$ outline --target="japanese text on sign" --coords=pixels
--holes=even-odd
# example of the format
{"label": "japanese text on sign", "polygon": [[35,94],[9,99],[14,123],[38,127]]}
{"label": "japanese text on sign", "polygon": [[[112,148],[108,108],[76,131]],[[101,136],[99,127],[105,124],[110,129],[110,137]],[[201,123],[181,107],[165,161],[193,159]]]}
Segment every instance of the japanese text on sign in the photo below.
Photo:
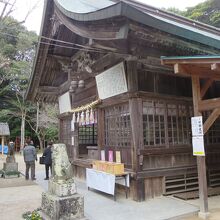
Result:
{"label": "japanese text on sign", "polygon": [[199,136],[203,135],[203,127],[202,116],[199,116],[195,117],[191,117],[192,134],[192,136]]}

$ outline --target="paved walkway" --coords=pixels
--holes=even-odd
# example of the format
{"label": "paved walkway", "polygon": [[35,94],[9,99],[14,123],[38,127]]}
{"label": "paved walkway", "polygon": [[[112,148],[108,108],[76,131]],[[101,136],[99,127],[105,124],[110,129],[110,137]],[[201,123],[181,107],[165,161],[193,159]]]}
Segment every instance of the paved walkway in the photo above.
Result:
{"label": "paved walkway", "polygon": [[[76,181],[78,190],[78,192],[84,196],[85,204],[85,215],[90,220],[134,220],[160,220],[171,219],[194,220],[198,219],[196,216],[187,218],[182,216],[198,212],[198,200],[194,200],[187,202],[171,197],[161,197],[144,202],[138,203],[130,199],[126,199],[124,194],[117,196],[117,202],[113,201],[112,197],[94,190],[88,191],[84,182],[80,181]],[[48,186],[48,182],[44,180],[45,175],[44,170],[44,166],[36,162],[36,176],[37,180],[33,183],[30,179],[29,185],[17,184],[21,180],[15,179],[11,179],[10,187],[6,187],[4,179],[0,178],[0,208],[1,206],[0,217],[1,220],[18,220],[22,219],[21,215],[26,211],[31,211],[39,207],[41,203],[41,193],[47,190]],[[220,220],[220,196],[210,198],[210,203],[215,205],[211,210],[211,216],[210,220]],[[19,164],[19,170],[24,173],[25,165],[21,156],[22,155],[16,155],[16,160]],[[2,168],[5,157],[0,156],[0,169]]]}

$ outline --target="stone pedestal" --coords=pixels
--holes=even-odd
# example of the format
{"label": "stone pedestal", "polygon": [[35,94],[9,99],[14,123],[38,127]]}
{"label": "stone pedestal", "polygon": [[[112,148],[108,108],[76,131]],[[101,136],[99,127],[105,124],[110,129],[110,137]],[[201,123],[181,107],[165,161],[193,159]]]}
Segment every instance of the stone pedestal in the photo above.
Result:
{"label": "stone pedestal", "polygon": [[54,180],[49,180],[48,189],[48,191],[50,194],[60,196],[58,197],[70,196],[76,193],[76,186],[73,180],[73,179],[66,182],[61,183],[57,182],[52,181]]}
{"label": "stone pedestal", "polygon": [[16,178],[20,176],[20,172],[18,170],[18,163],[16,162],[7,162],[3,164],[3,177],[6,178]]}
{"label": "stone pedestal", "polygon": [[42,207],[42,212],[46,214],[47,218],[53,220],[73,220],[84,219],[84,201],[83,197],[78,194],[75,194],[71,196],[61,197],[55,196],[57,195],[52,195],[48,193],[43,193],[42,196],[42,202],[41,209]]}

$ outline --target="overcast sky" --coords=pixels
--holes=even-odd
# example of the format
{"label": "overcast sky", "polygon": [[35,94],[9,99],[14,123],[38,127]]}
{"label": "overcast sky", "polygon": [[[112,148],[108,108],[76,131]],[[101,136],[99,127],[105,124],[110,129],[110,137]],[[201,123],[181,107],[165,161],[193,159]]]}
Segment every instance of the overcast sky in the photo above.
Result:
{"label": "overcast sky", "polygon": [[[23,20],[27,13],[33,6],[37,4],[37,6],[28,17],[26,21],[25,25],[28,29],[29,30],[33,30],[39,33],[42,15],[43,8],[43,4],[44,0],[17,0],[15,13],[14,11],[13,16],[20,21]],[[139,1],[156,7],[163,8],[161,7],[165,8],[174,7],[183,10],[187,7],[195,6],[197,4],[201,2],[204,2],[206,0],[137,0]],[[73,1],[74,3],[74,0],[70,0],[68,1]]]}

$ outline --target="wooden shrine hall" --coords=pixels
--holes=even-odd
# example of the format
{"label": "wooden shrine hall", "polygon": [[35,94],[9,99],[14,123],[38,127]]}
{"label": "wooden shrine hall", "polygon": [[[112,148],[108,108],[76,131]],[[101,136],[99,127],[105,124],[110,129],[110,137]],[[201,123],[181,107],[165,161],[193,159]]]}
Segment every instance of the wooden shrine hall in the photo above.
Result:
{"label": "wooden shrine hall", "polygon": [[[75,0],[73,5],[72,1],[57,0],[46,0],[45,4],[39,43],[29,86],[26,96],[27,100],[42,102],[59,103],[59,141],[65,143],[68,149],[68,154],[74,169],[74,175],[81,178],[85,178],[85,168],[90,167],[94,159],[100,159],[100,153],[104,150],[107,159],[109,151],[113,151],[114,161],[116,157],[115,151],[120,152],[122,162],[131,175],[130,188],[130,197],[137,201],[141,201],[158,196],[198,190],[199,186],[203,187],[201,195],[205,196],[206,182],[209,187],[220,186],[220,154],[220,125],[218,104],[219,74],[220,34],[219,29],[131,0],[87,0],[86,2]],[[193,157],[191,126],[190,120],[192,116],[201,114],[203,114],[204,122],[206,157]],[[203,165],[199,170],[199,179],[202,173],[207,173],[207,180],[198,179],[197,161]],[[184,55],[187,59],[177,58]],[[202,56],[197,58],[188,56]],[[168,57],[177,56],[176,59]],[[200,184],[204,180],[204,186]]]}

